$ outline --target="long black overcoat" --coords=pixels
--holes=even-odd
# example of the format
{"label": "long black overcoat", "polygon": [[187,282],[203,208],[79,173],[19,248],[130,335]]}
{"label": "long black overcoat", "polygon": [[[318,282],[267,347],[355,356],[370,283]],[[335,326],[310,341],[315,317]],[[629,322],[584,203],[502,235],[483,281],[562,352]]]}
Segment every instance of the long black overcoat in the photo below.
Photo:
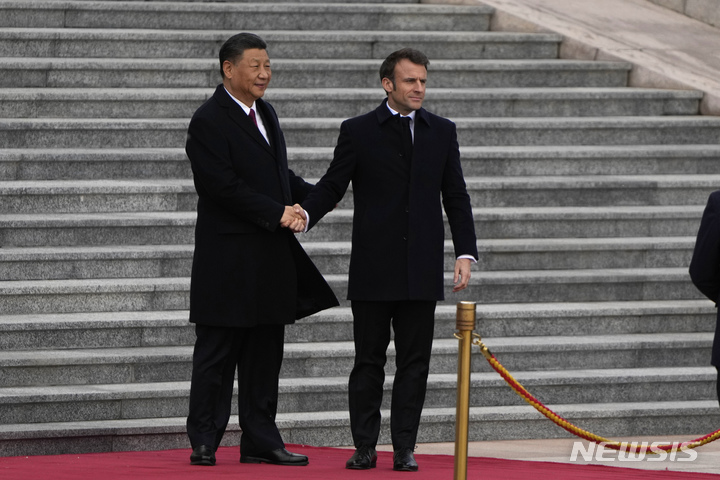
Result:
{"label": "long black overcoat", "polygon": [[338,304],[336,297],[292,233],[279,225],[285,206],[301,202],[313,186],[288,169],[285,141],[275,112],[270,104],[258,98],[256,105],[270,138],[270,146],[250,118],[228,94],[221,83],[212,96],[196,111],[189,125],[186,150],[191,163],[198,198],[196,231],[190,295],[190,321],[199,324],[230,327],[250,327],[260,324],[291,324],[294,320]]}
{"label": "long black overcoat", "polygon": [[332,162],[325,174],[302,204],[310,216],[310,227],[335,206],[352,181],[354,212],[348,294],[350,300],[374,301],[419,300],[444,300],[444,239],[443,206],[448,219],[456,256],[467,254],[477,258],[477,246],[471,204],[462,172],[455,123],[421,109],[416,111],[412,160],[408,163],[392,123],[394,119],[384,100],[376,110],[343,122]]}
{"label": "long black overcoat", "polygon": [[[717,304],[720,299],[720,191],[716,191],[710,194],[700,225],[689,270],[692,281],[701,292],[711,300]],[[720,368],[720,310],[718,314],[712,351],[711,364]]]}

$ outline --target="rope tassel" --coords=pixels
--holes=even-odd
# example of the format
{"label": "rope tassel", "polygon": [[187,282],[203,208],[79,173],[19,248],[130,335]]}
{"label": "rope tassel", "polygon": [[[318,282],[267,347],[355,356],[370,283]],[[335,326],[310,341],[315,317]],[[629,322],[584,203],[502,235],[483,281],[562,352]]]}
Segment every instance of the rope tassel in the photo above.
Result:
{"label": "rope tassel", "polygon": [[662,452],[669,452],[693,449],[711,442],[720,437],[720,428],[714,432],[694,440],[678,443],[655,445],[651,447],[646,444],[640,445],[636,442],[629,443],[613,441],[582,429],[576,426],[551,410],[531,394],[519,383],[510,374],[482,342],[479,335],[474,334],[475,339],[472,343],[480,347],[481,352],[491,366],[508,384],[514,391],[539,412],[565,430],[583,439],[597,443],[602,443],[605,447],[616,450],[620,450],[631,453],[648,453],[655,454]]}

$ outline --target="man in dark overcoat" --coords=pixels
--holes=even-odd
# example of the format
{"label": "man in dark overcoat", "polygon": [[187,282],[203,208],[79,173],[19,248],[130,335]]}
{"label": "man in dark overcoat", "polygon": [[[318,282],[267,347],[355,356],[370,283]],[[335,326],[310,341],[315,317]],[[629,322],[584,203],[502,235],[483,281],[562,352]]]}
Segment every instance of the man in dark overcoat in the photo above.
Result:
{"label": "man in dark overcoat", "polygon": [[[710,194],[702,217],[689,269],[691,279],[695,286],[706,296],[717,305],[720,298],[720,191],[716,191]],[[718,370],[717,389],[718,400],[720,401],[720,327],[720,311],[718,311],[711,358],[711,363]]]}
{"label": "man in dark overcoat", "polygon": [[271,79],[270,63],[265,42],[257,35],[242,33],[229,38],[219,53],[223,82],[214,93],[195,113],[189,125],[186,148],[191,164],[198,197],[195,242],[190,294],[190,319],[196,330],[187,431],[193,448],[191,464],[215,465],[215,454],[229,421],[235,373],[238,379],[238,413],[241,430],[241,462],[289,465],[307,465],[308,457],[287,451],[275,422],[278,397],[278,379],[283,357],[284,327],[298,319],[338,304],[336,298],[293,234],[306,228],[304,219],[295,213],[292,206],[305,198],[312,186],[288,169],[285,141],[274,108],[261,99]]}
{"label": "man in dark overcoat", "polygon": [[423,109],[428,60],[420,51],[403,49],[390,55],[381,65],[380,78],[387,97],[376,110],[343,122],[332,162],[325,174],[302,204],[310,228],[337,204],[352,180],[354,211],[348,293],[353,314],[355,361],[349,380],[349,409],[355,452],[345,466],[352,469],[369,469],[376,465],[376,451],[381,419],[380,408],[383,394],[384,368],[392,327],[396,352],[396,369],[392,392],[391,429],[395,470],[412,471],[419,469],[413,455],[425,394],[432,346],[436,301],[444,299],[444,241],[443,206],[449,223],[455,252],[454,291],[465,289],[470,277],[470,265],[477,260],[477,247],[471,205],[462,172],[455,124]]}

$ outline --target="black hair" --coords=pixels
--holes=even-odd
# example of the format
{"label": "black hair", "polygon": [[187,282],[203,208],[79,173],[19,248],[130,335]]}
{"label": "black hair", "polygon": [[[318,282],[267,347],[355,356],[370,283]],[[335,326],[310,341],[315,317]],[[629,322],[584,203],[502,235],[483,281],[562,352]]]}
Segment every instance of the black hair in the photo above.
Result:
{"label": "black hair", "polygon": [[423,66],[427,69],[429,61],[425,54],[417,50],[410,48],[403,48],[392,53],[384,60],[380,68],[380,79],[388,78],[392,82],[394,89],[396,85],[394,75],[395,67],[400,60],[406,59],[414,64]]}
{"label": "black hair", "polygon": [[244,51],[250,49],[256,49],[267,50],[267,43],[260,37],[254,34],[242,32],[231,37],[222,45],[219,53],[220,69],[222,77],[224,77],[223,65],[225,61],[229,61],[233,63],[244,54]]}

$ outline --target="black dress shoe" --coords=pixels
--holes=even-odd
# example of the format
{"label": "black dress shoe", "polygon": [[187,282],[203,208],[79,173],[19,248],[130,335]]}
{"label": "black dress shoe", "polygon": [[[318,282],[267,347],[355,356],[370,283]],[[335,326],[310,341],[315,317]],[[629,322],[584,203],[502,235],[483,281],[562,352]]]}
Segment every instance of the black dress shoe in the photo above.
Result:
{"label": "black dress shoe", "polygon": [[214,451],[211,447],[204,445],[200,445],[194,449],[190,457],[191,466],[192,465],[214,466],[216,462],[216,459]]}
{"label": "black dress shoe", "polygon": [[284,448],[281,448],[268,452],[256,455],[241,455],[240,463],[265,463],[277,465],[300,466],[308,465],[309,461],[307,456],[290,452]]}
{"label": "black dress shoe", "polygon": [[350,459],[346,463],[346,469],[368,469],[376,467],[377,455],[375,448],[363,445],[363,446],[358,447]]}
{"label": "black dress shoe", "polygon": [[415,460],[412,448],[403,448],[394,452],[393,461],[393,470],[398,471],[418,471],[418,465]]}

